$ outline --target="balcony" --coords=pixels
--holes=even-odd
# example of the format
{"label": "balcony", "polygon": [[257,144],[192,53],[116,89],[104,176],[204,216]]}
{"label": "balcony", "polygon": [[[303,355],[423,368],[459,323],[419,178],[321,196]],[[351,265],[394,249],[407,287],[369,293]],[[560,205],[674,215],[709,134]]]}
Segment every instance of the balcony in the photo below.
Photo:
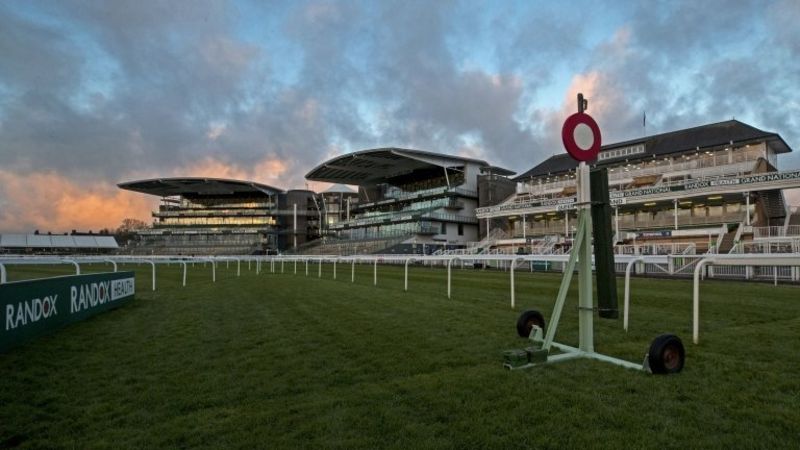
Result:
{"label": "balcony", "polygon": [[[347,221],[341,221],[330,225],[330,230],[336,230],[388,224],[393,223],[415,221],[426,219],[431,219],[444,222],[450,222],[472,224],[478,224],[477,217],[438,212],[434,212],[430,209],[424,209],[422,210],[402,211],[363,216],[358,218]],[[434,209],[442,209],[438,207]]]}
{"label": "balcony", "polygon": [[179,204],[162,204],[159,206],[160,210],[177,210],[200,209],[252,209],[256,208],[269,209],[275,208],[277,205],[273,202],[247,202],[237,203],[225,202],[221,201],[217,203],[210,202],[205,204],[201,203],[196,203],[185,201]]}
{"label": "balcony", "polygon": [[259,216],[266,216],[274,214],[275,210],[257,209],[207,209],[203,210],[176,208],[165,209],[163,207],[152,213],[153,217],[161,217],[165,218],[170,217],[237,217],[242,216],[246,217]]}
{"label": "balcony", "polygon": [[[637,216],[633,214],[623,215],[619,215],[619,231],[643,229],[670,229],[674,227],[675,220],[672,212],[665,211],[652,215],[643,215]],[[683,228],[708,225],[720,225],[724,223],[739,223],[745,220],[744,210],[717,215],[697,216],[679,214],[678,219],[678,227]],[[612,226],[615,220],[612,215]]]}
{"label": "balcony", "polygon": [[[618,224],[620,232],[626,231],[652,229],[671,230],[674,226],[674,217],[671,212],[664,211],[654,215],[646,214],[637,216],[633,214],[619,215]],[[744,211],[737,211],[714,216],[703,216],[679,215],[678,220],[679,229],[709,225],[716,226],[727,223],[741,223],[744,219]],[[564,235],[566,231],[565,223],[562,215],[549,220],[527,222],[525,236],[529,237],[549,235]],[[517,222],[514,231],[514,238],[523,238],[521,223]],[[577,223],[577,219],[571,216],[569,225],[571,234]],[[614,217],[612,215],[612,227],[616,226]]]}
{"label": "balcony", "polygon": [[[667,160],[653,160],[622,166],[609,167],[609,184],[613,186],[632,182],[634,178],[656,175],[662,175],[671,177],[682,176],[689,178],[698,178],[745,174],[753,171],[755,167],[755,162],[764,157],[764,150],[763,145],[729,151],[720,151],[710,154],[706,153],[699,155],[678,157]],[[563,189],[576,186],[574,175],[567,175],[566,179],[535,184],[530,182],[522,186],[520,194],[527,194],[537,196],[560,194]]]}
{"label": "balcony", "polygon": [[352,207],[359,210],[381,205],[391,204],[397,202],[420,199],[439,196],[447,194],[454,194],[463,197],[477,198],[477,192],[457,187],[453,187],[449,188],[445,186],[418,191],[391,194],[381,200],[365,203],[361,203]]}
{"label": "balcony", "polygon": [[464,208],[465,206],[464,202],[452,198],[448,200],[447,204],[444,205],[444,208],[450,210],[460,210]]}
{"label": "balcony", "polygon": [[756,227],[753,228],[754,237],[757,239],[782,238],[800,238],[800,225],[790,225],[788,226],[778,226]]}

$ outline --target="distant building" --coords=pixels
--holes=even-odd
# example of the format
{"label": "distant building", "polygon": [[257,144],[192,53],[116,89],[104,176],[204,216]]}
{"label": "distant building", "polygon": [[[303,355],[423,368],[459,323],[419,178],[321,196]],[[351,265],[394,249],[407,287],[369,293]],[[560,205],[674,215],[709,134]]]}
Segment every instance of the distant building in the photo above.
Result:
{"label": "distant building", "polygon": [[74,230],[71,234],[54,234],[50,233],[42,234],[37,232],[33,234],[24,234],[6,233],[0,234],[0,254],[51,254],[56,255],[79,254],[91,254],[112,253],[119,249],[118,244],[114,237],[106,234],[81,233]]}
{"label": "distant building", "polygon": [[319,236],[319,216],[313,192],[304,190],[284,191],[274,187],[249,181],[209,178],[161,178],[120,183],[119,188],[161,197],[159,208],[152,213],[154,219],[152,228],[138,231],[139,239],[129,250],[136,253],[190,255],[259,254],[279,252],[302,244]]}

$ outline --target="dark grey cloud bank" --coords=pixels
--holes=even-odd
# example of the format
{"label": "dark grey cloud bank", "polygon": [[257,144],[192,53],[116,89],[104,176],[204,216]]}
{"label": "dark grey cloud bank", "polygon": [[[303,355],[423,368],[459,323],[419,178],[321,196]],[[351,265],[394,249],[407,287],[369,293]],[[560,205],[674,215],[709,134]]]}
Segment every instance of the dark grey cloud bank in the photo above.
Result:
{"label": "dark grey cloud bank", "polygon": [[[437,151],[469,153],[521,171],[557,150],[562,104],[540,103],[552,84],[567,85],[573,75],[594,74],[608,108],[603,125],[607,142],[641,135],[642,112],[647,110],[649,131],[662,131],[735,117],[783,134],[792,146],[800,144],[800,96],[795,89],[800,76],[800,7],[797,2],[688,1],[646,2],[635,9],[607,12],[608,7],[588,2],[575,5],[587,11],[587,27],[614,20],[611,34],[598,38],[587,29],[576,29],[572,15],[556,12],[550,4],[524,4],[486,11],[483,3],[447,2],[298,2],[263,6],[265,17],[275,16],[280,25],[262,24],[280,45],[254,40],[243,27],[260,28],[248,15],[259,5],[213,1],[108,1],[47,2],[24,8],[22,3],[0,3],[0,167],[20,173],[53,170],[78,180],[101,177],[111,183],[139,173],[168,173],[204,157],[247,168],[268,157],[284,160],[296,173],[285,184],[298,187],[303,172],[333,153],[375,146],[400,145]],[[214,126],[223,131],[211,138]],[[294,75],[286,78],[286,64]]]}

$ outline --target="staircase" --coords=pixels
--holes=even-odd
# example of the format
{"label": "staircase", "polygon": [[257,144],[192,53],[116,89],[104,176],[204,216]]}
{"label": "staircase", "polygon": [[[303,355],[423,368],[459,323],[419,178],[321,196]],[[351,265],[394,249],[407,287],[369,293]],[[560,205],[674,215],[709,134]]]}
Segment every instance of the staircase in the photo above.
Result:
{"label": "staircase", "polygon": [[774,226],[783,225],[786,215],[786,208],[782,190],[770,190],[768,191],[762,191],[758,192],[764,212],[768,220],[767,226]]}
{"label": "staircase", "polygon": [[734,245],[737,233],[737,229],[739,228],[738,224],[728,229],[728,233],[725,233],[721,241],[717,250],[717,254],[726,254],[730,252]]}
{"label": "staircase", "polygon": [[553,254],[555,246],[558,244],[559,240],[557,236],[546,236],[544,240],[538,245],[532,248],[531,253],[534,254]]}
{"label": "staircase", "polygon": [[479,254],[483,253],[489,249],[494,245],[497,240],[506,238],[507,236],[506,232],[500,228],[495,228],[490,231],[487,237],[478,242],[473,246],[467,249],[469,253],[474,254]]}

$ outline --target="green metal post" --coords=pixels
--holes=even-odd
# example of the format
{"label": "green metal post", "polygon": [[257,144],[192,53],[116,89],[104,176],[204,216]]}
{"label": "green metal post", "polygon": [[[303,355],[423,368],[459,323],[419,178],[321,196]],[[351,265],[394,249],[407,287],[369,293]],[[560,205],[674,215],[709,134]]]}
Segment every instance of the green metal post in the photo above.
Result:
{"label": "green metal post", "polygon": [[611,225],[611,210],[608,187],[608,173],[606,168],[599,168],[591,171],[590,177],[592,204],[591,209],[594,240],[594,258],[597,284],[598,312],[601,318],[617,319],[619,315],[617,303],[616,275],[614,266],[613,243],[613,233]]}

